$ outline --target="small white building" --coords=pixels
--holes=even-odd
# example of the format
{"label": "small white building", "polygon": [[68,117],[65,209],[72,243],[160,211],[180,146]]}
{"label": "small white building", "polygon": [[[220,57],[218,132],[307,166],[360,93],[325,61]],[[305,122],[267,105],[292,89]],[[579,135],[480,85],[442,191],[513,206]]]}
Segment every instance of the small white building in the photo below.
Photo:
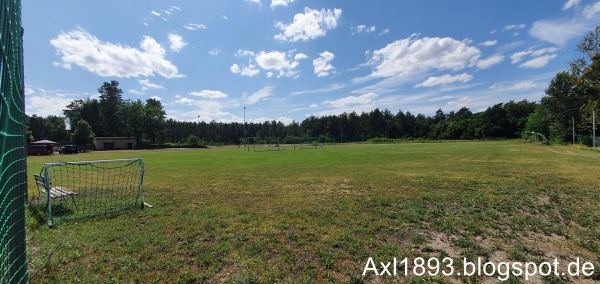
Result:
{"label": "small white building", "polygon": [[96,150],[116,150],[135,149],[137,145],[136,143],[136,139],[131,137],[95,137],[94,145]]}

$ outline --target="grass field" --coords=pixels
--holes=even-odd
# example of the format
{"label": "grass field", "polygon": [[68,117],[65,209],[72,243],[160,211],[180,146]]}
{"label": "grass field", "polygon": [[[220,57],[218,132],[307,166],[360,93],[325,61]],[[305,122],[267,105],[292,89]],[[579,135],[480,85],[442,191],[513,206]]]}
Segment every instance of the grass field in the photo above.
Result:
{"label": "grass field", "polygon": [[[552,283],[600,281],[600,219],[599,152],[564,146],[542,146],[513,141],[377,145],[369,144],[327,146],[318,149],[248,152],[243,148],[229,148],[96,152],[73,155],[28,157],[29,194],[37,193],[32,175],[39,172],[45,161],[86,160],[141,157],[145,159],[145,200],[155,208],[135,209],[111,216],[63,222],[51,228],[28,217],[28,252],[31,280],[36,283],[80,282],[91,283],[156,282],[197,283],[402,283],[499,282],[495,277],[439,276],[417,277],[361,275],[370,256],[378,263],[404,258],[453,257],[457,268],[465,256],[470,260],[482,257],[489,261],[538,262],[557,258],[561,263],[580,258],[595,264],[595,273],[591,278],[539,277],[533,281]],[[505,283],[519,283],[524,279],[512,277]],[[562,154],[567,151],[584,154],[580,156]]]}

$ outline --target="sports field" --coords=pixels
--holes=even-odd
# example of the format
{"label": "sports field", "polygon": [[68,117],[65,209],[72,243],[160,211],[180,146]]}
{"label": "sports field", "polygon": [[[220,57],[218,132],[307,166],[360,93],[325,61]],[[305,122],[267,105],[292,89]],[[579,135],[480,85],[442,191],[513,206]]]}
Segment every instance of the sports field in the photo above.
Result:
{"label": "sports field", "polygon": [[[375,276],[372,270],[362,276],[370,256],[381,270],[380,262],[406,258],[411,262],[418,257],[442,259],[450,256],[458,269],[464,259],[474,260],[480,257],[490,262],[540,262],[558,259],[562,265],[577,258],[593,263],[597,269],[592,277],[538,276],[534,280],[557,284],[568,279],[576,282],[600,280],[600,152],[567,146],[546,146],[514,141],[478,142],[331,145],[315,149],[249,152],[243,148],[229,148],[94,152],[74,155],[28,157],[29,193],[38,194],[32,175],[39,172],[44,162],[111,159],[140,157],[145,159],[145,198],[155,208],[135,209],[115,215],[59,223],[53,229],[28,217],[28,251],[31,279],[34,283],[134,283],[202,283],[429,283],[499,281],[496,277],[433,274],[422,277],[414,276],[414,265],[408,265],[410,276]],[[524,278],[511,277],[505,283],[520,283]]]}

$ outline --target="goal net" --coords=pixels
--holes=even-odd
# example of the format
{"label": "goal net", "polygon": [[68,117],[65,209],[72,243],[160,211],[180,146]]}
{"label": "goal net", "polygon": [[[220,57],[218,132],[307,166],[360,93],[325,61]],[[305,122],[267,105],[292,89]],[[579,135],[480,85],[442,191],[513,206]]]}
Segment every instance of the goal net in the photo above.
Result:
{"label": "goal net", "polygon": [[144,163],[142,158],[133,159],[105,160],[69,162],[45,163],[40,175],[34,175],[39,192],[30,201],[33,208],[44,209],[47,223],[51,226],[56,219],[70,219],[90,217],[112,213],[139,206],[143,209],[144,203],[143,191]]}
{"label": "goal net", "polygon": [[294,148],[297,149],[314,149],[323,148],[324,144],[330,144],[332,139],[331,139],[324,137],[294,137]]}
{"label": "goal net", "polygon": [[248,151],[274,151],[285,150],[285,146],[283,145],[280,137],[248,137],[247,139],[248,147]]}

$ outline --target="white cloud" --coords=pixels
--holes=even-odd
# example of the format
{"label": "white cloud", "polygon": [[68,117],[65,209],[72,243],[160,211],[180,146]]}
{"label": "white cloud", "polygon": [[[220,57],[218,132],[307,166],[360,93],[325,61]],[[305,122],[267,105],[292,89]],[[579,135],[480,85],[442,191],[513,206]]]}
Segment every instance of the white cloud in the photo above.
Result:
{"label": "white cloud", "polygon": [[294,60],[298,61],[304,59],[308,58],[308,56],[307,55],[302,53],[299,53],[294,56]]}
{"label": "white cloud", "polygon": [[455,100],[449,100],[447,103],[448,106],[455,109],[468,106],[472,107],[474,105],[475,101],[475,99],[471,97],[467,96],[463,96]]}
{"label": "white cloud", "polygon": [[291,95],[301,95],[305,94],[322,93],[326,93],[331,92],[345,88],[346,86],[345,84],[337,83],[333,84],[331,84],[326,86],[323,88],[314,90],[310,90],[293,92],[289,93]]}
{"label": "white cloud", "polygon": [[279,117],[276,121],[283,123],[285,125],[290,125],[293,121],[294,123],[294,119],[293,118],[285,117]]}
{"label": "white cloud", "polygon": [[537,50],[533,50],[531,54],[533,56],[539,56],[548,53],[553,53],[558,51],[560,49],[553,47],[549,47],[551,48],[542,48]]}
{"label": "white cloud", "polygon": [[493,46],[497,44],[497,40],[489,40],[491,41],[486,41],[481,43],[480,45],[485,46]]}
{"label": "white cloud", "polygon": [[176,66],[165,59],[165,49],[153,38],[146,35],[140,43],[140,49],[100,41],[99,39],[80,28],[78,28],[67,33],[63,32],[49,42],[56,48],[56,49],[62,60],[62,64],[75,64],[101,76],[128,77],[150,76],[158,74],[166,78],[184,77],[178,71]]}
{"label": "white cloud", "polygon": [[217,56],[219,55],[221,51],[219,49],[215,48],[211,49],[208,53],[209,53],[209,55],[213,56]]}
{"label": "white cloud", "polygon": [[597,2],[593,4],[587,5],[586,6],[583,11],[583,16],[587,19],[593,19],[597,20],[596,17],[598,16],[596,15],[600,13],[600,1]]}
{"label": "white cloud", "polygon": [[480,52],[477,48],[470,46],[463,42],[455,40],[451,38],[418,38],[414,33],[411,37],[393,42],[382,48],[373,52],[368,64],[375,65],[371,75],[373,77],[408,77],[420,75],[432,70],[446,70],[457,71],[475,65],[478,61],[480,56]]}
{"label": "white cloud", "polygon": [[577,19],[572,20],[545,20],[534,22],[529,32],[533,36],[539,39],[561,46],[565,45],[570,39],[580,37],[588,28],[587,24]]}
{"label": "white cloud", "polygon": [[357,34],[358,33],[372,33],[376,31],[376,27],[374,26],[367,27],[366,25],[360,25],[356,27]]}
{"label": "white cloud", "polygon": [[316,103],[312,103],[310,106],[310,108],[318,108],[318,105]]}
{"label": "white cloud", "polygon": [[513,30],[514,29],[523,29],[527,26],[524,24],[513,24],[511,25],[507,25],[502,29],[505,31]]}
{"label": "white cloud", "polygon": [[236,57],[249,56],[255,56],[255,53],[251,51],[245,50],[238,50],[235,54]]}
{"label": "white cloud", "polygon": [[186,43],[181,36],[176,34],[169,34],[168,36],[170,43],[170,47],[171,51],[175,52],[179,52],[181,49],[187,45],[187,41]]}
{"label": "white cloud", "polygon": [[571,8],[575,7],[582,1],[578,0],[569,0],[563,5],[562,9],[565,10],[567,10]]}
{"label": "white cloud", "polygon": [[237,121],[241,121],[241,119],[234,115],[223,111],[223,106],[219,101],[203,100],[190,100],[191,102],[182,106],[177,106],[176,108],[172,109],[165,107],[165,111],[167,112],[167,118],[170,118],[181,121],[187,121],[196,122],[199,120],[205,122],[210,122],[214,121],[227,123]]}
{"label": "white cloud", "polygon": [[252,77],[256,75],[260,72],[260,70],[256,68],[257,67],[251,64],[248,66],[244,66],[240,67],[238,64],[234,64],[230,67],[230,71],[235,74],[240,74],[244,76]]}
{"label": "white cloud", "polygon": [[267,86],[262,88],[250,95],[243,95],[242,98],[244,99],[244,103],[247,104],[251,105],[266,99],[272,95],[274,88],[274,86]]}
{"label": "white cloud", "polygon": [[372,103],[373,99],[377,97],[377,95],[373,93],[369,93],[358,96],[350,96],[342,98],[335,100],[330,100],[323,102],[323,105],[326,105],[339,109],[354,105],[362,105]]}
{"label": "white cloud", "polygon": [[220,91],[214,90],[202,90],[198,92],[191,92],[190,95],[196,96],[209,99],[218,99],[225,98],[228,96],[227,94]]}
{"label": "white cloud", "polygon": [[[271,70],[279,72],[278,77],[291,77],[296,75],[295,68],[299,65],[299,61],[295,60],[288,60],[286,53],[277,51],[267,52],[261,51],[256,55],[255,60],[258,66],[265,70]],[[295,56],[294,59],[303,59],[307,57],[303,54],[300,56]]]}
{"label": "white cloud", "polygon": [[538,86],[534,81],[521,81],[523,82],[518,82],[511,86],[510,89],[517,90],[521,90],[535,88]]}
{"label": "white cloud", "polygon": [[183,97],[176,99],[175,102],[176,104],[191,105],[194,103],[194,100],[193,100]]}
{"label": "white cloud", "polygon": [[167,21],[169,20],[166,18],[170,18],[176,11],[180,11],[182,10],[178,7],[176,6],[172,6],[167,9],[163,10],[155,11],[154,10],[150,12],[153,16],[159,17],[164,20]]}
{"label": "white cloud", "polygon": [[524,68],[541,68],[548,64],[550,60],[554,59],[558,55],[554,54],[549,54],[551,55],[546,55],[534,58],[520,65],[519,66],[519,67]]}
{"label": "white cloud", "polygon": [[278,6],[288,6],[289,4],[294,2],[296,0],[272,0],[271,3],[270,7],[273,8],[277,7]]}
{"label": "white cloud", "polygon": [[36,94],[35,93],[34,89],[31,88],[27,86],[25,86],[24,90],[24,94],[27,96],[32,94]]}
{"label": "white cloud", "polygon": [[331,71],[335,69],[330,63],[335,57],[336,56],[332,53],[328,51],[325,51],[320,54],[320,57],[313,60],[314,72],[318,77],[322,77],[330,75],[330,71]]}
{"label": "white cloud", "polygon": [[245,1],[251,4],[256,4],[260,6],[262,6],[262,4],[260,0],[247,0]]}
{"label": "white cloud", "polygon": [[516,63],[520,62],[523,58],[524,57],[531,54],[533,52],[529,51],[520,51],[522,52],[517,52],[511,55],[511,63],[515,64]]}
{"label": "white cloud", "polygon": [[541,68],[545,66],[548,62],[556,57],[555,51],[556,53],[559,48],[551,47],[549,48],[543,48],[535,50],[529,50],[525,51],[517,52],[511,55],[511,63],[515,64],[520,62],[527,57],[534,57],[522,64],[518,67],[525,68]]}
{"label": "white cloud", "polygon": [[440,85],[444,85],[453,83],[457,82],[461,82],[465,83],[470,81],[473,79],[472,75],[465,73],[453,76],[448,74],[438,77],[430,77],[426,80],[423,82],[416,85],[414,86],[418,88],[423,87],[430,87]]}
{"label": "white cloud", "polygon": [[286,53],[276,51],[268,52],[261,51],[256,57],[255,59],[259,66],[266,70],[275,70],[288,69],[292,68],[292,64],[286,59]]}
{"label": "white cloud", "polygon": [[143,91],[132,89],[128,90],[128,92],[132,94],[141,95],[145,94],[145,92]]}
{"label": "white cloud", "polygon": [[513,64],[520,62],[524,57],[531,56],[537,57],[547,53],[553,53],[557,51],[558,51],[558,49],[553,47],[549,48],[545,48],[534,50],[529,50],[525,51],[517,52],[511,55],[511,59]]}
{"label": "white cloud", "polygon": [[[595,1],[591,4],[587,4],[583,9],[576,9],[574,14],[570,15],[567,17],[548,20],[542,20],[534,22],[529,32],[534,37],[560,46],[564,46],[570,40],[581,37],[581,35],[597,26],[598,21],[597,20],[600,13],[600,1]],[[563,9],[572,8],[579,5],[579,1],[568,1],[563,7]]]}
{"label": "white cloud", "polygon": [[[195,122],[199,120],[207,122],[214,120],[220,122],[228,122],[241,121],[241,118],[233,114],[223,111],[224,106],[221,102],[213,100],[205,100],[201,99],[197,100],[185,98],[176,97],[175,104],[180,104],[173,108],[167,107],[165,108],[168,118],[172,118],[178,120],[193,121]],[[163,104],[163,105],[167,106],[172,104]]]}
{"label": "white cloud", "polygon": [[164,87],[160,85],[156,84],[152,82],[148,79],[140,79],[142,80],[138,80],[138,82],[142,87],[142,89],[143,91],[153,89],[164,89]]}
{"label": "white cloud", "polygon": [[161,97],[157,96],[151,96],[150,99],[153,99],[157,101],[161,101],[163,99]]}
{"label": "white cloud", "polygon": [[37,116],[46,117],[49,115],[62,116],[63,114],[62,110],[74,100],[79,99],[82,95],[69,94],[61,90],[55,91],[40,89],[36,89],[29,87],[25,87],[25,113],[29,115],[37,114]]}
{"label": "white cloud", "polygon": [[504,60],[504,56],[500,55],[495,55],[485,59],[479,60],[477,64],[477,67],[480,69],[486,69],[503,61]]}
{"label": "white cloud", "polygon": [[56,62],[52,62],[53,66],[60,67],[62,67],[68,70],[72,70],[72,65],[69,63],[64,63]]}
{"label": "white cloud", "polygon": [[389,29],[385,29],[377,35],[379,35],[380,36],[388,33],[391,31]]}
{"label": "white cloud", "polygon": [[184,28],[190,30],[194,30],[205,29],[209,28],[206,25],[198,23],[189,23],[185,25],[184,24]]}
{"label": "white cloud", "polygon": [[[266,76],[269,78],[274,75],[274,70],[277,74],[277,77],[292,77],[297,75],[296,69],[299,64],[299,61],[307,58],[306,54],[300,53],[294,55],[295,49],[287,53],[278,51],[273,51],[269,52],[261,51],[257,53],[247,50],[238,50],[235,54],[236,57],[242,57],[247,56],[252,57],[249,62],[249,67],[242,67],[237,64],[233,64],[230,69],[234,73],[238,73],[249,76],[253,76],[259,73],[259,69],[256,68],[256,65],[266,71]],[[293,56],[293,60],[288,58]]]}
{"label": "white cloud", "polygon": [[294,42],[299,40],[306,41],[326,35],[327,31],[336,28],[342,13],[341,9],[329,10],[331,9],[314,10],[306,7],[303,13],[296,14],[292,23],[287,25],[280,22],[276,22],[276,27],[282,30],[282,33],[275,36],[275,39]]}

